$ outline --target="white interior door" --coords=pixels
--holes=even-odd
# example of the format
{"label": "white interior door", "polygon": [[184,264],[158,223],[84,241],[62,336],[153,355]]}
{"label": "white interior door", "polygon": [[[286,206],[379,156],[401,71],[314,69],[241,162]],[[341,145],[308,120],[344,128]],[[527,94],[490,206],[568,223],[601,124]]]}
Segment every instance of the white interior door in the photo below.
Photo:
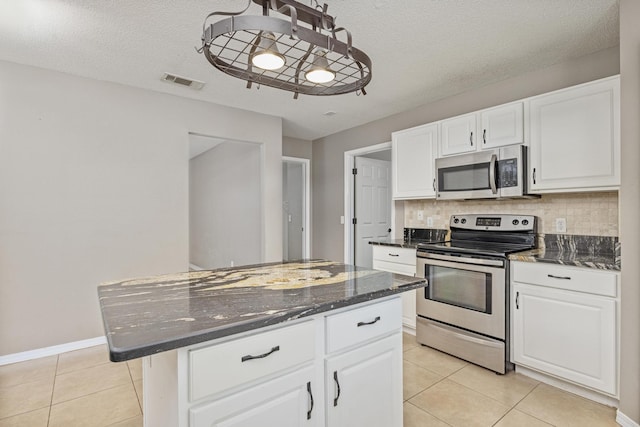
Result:
{"label": "white interior door", "polygon": [[391,229],[391,162],[363,157],[355,157],[355,167],[357,171],[354,178],[355,200],[355,213],[356,223],[354,227],[354,258],[355,265],[372,268],[372,251],[369,240],[389,238]]}

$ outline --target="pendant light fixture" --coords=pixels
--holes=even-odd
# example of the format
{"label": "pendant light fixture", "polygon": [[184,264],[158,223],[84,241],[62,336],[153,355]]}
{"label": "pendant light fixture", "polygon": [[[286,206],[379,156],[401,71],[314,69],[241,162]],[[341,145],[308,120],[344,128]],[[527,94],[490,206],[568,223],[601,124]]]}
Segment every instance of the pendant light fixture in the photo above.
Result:
{"label": "pendant light fixture", "polygon": [[[324,96],[354,92],[366,94],[365,87],[371,80],[371,60],[365,53],[352,46],[352,34],[343,27],[336,27],[335,18],[327,14],[328,4],[321,5],[315,0],[315,7],[307,6],[293,0],[248,0],[244,10],[237,12],[211,12],[203,23],[202,45],[198,50],[217,69],[229,75],[245,80],[247,88],[251,88],[253,84],[262,85],[293,92],[296,99],[299,94]],[[253,2],[262,8],[262,15],[251,15],[245,14]],[[209,23],[214,16],[223,16],[221,20]]]}

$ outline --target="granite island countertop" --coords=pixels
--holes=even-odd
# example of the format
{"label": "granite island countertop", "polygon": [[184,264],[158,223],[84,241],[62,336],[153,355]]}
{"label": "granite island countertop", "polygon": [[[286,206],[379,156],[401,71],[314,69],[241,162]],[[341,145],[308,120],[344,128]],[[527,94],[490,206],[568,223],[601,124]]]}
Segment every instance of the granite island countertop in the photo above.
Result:
{"label": "granite island countertop", "polygon": [[424,279],[368,269],[325,260],[272,263],[204,271],[196,271],[111,282],[98,286],[98,294],[111,360],[115,362],[128,360],[292,320],[392,295],[425,286]]}

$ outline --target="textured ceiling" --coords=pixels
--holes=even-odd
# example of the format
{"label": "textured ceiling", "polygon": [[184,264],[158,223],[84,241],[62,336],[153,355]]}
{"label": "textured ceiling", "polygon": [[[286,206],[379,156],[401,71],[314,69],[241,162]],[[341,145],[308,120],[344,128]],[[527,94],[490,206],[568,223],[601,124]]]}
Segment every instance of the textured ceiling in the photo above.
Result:
{"label": "textured ceiling", "polygon": [[[213,68],[194,48],[199,44],[204,16],[215,10],[233,11],[244,8],[246,0],[132,0],[1,0],[0,5],[0,59],[143,88],[283,117],[284,135],[297,138],[314,139],[413,108],[441,98],[616,45],[619,41],[619,0],[325,0],[336,23],[352,32],[354,46],[367,53],[373,61],[373,80],[367,87],[367,96],[350,94],[327,97],[302,96],[295,101],[291,93],[266,87],[246,89],[244,81],[226,75]],[[201,92],[160,81],[165,71],[203,81],[207,84]],[[250,11],[260,14],[260,8],[253,4]],[[336,115],[324,116],[326,111],[335,111]]]}

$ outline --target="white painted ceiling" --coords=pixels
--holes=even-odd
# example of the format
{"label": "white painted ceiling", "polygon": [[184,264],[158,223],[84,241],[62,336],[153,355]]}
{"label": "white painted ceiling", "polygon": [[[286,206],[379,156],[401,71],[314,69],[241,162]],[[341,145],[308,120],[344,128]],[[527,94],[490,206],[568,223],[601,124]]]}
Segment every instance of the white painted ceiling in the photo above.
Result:
{"label": "white painted ceiling", "polygon": [[[1,0],[0,5],[0,59],[143,88],[283,117],[283,132],[287,136],[311,140],[397,113],[467,90],[617,45],[619,41],[619,0],[325,0],[336,23],[352,32],[354,46],[368,54],[372,60],[373,80],[367,87],[367,96],[350,94],[327,97],[302,96],[295,101],[291,93],[267,87],[246,89],[244,81],[226,75],[213,68],[194,48],[199,45],[204,17],[214,10],[233,11],[243,9],[247,0],[119,0]],[[164,82],[159,79],[165,71],[203,81],[207,84],[201,92]],[[253,3],[250,12],[260,14],[260,8]],[[326,111],[335,111],[336,115],[324,116]]]}

